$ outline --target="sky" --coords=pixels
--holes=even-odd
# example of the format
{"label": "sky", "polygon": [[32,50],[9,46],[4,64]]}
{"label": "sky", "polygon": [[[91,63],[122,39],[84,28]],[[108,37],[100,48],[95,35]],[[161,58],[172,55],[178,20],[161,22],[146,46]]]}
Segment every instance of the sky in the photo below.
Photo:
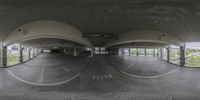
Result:
{"label": "sky", "polygon": [[186,43],[186,48],[193,49],[200,49],[200,42],[190,42]]}

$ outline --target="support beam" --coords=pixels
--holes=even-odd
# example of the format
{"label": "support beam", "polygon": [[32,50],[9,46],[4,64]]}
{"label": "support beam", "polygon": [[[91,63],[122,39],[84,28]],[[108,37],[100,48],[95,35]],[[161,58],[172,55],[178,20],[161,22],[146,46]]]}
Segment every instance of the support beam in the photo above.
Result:
{"label": "support beam", "polygon": [[2,64],[2,56],[3,48],[3,44],[4,43],[0,42],[0,67],[4,66]]}
{"label": "support beam", "polygon": [[65,55],[67,55],[67,51],[66,48],[63,50]]}
{"label": "support beam", "polygon": [[124,48],[122,48],[122,55],[124,55]]}
{"label": "support beam", "polygon": [[82,35],[83,38],[106,38],[112,40],[118,40],[119,39],[118,35],[110,34],[94,33],[88,33],[88,35]]}
{"label": "support beam", "polygon": [[36,49],[36,56],[38,56],[38,49]]}
{"label": "support beam", "polygon": [[2,55],[2,66],[5,67],[7,66],[7,46],[3,46]]}
{"label": "support beam", "polygon": [[122,48],[119,48],[118,51],[118,55],[122,55]]}
{"label": "support beam", "polygon": [[163,50],[164,49],[160,48],[160,58],[163,59]]}
{"label": "support beam", "polygon": [[19,62],[22,63],[23,61],[23,49],[21,45],[20,46],[20,51]]}
{"label": "support beam", "polygon": [[147,56],[147,49],[145,47],[144,51],[145,49],[145,56]]}
{"label": "support beam", "polygon": [[184,46],[180,46],[180,66],[183,66],[181,67],[185,66],[185,43]]}
{"label": "support beam", "polygon": [[68,49],[68,55],[72,55],[73,53],[72,54],[72,49]]}
{"label": "support beam", "polygon": [[89,57],[93,57],[94,53],[94,51],[95,50],[91,49],[91,53]]}
{"label": "support beam", "polygon": [[3,63],[2,59],[3,61],[3,55],[2,57],[3,53],[3,42],[0,42],[0,67],[3,67],[2,61]]}
{"label": "support beam", "polygon": [[167,49],[167,62],[170,62],[170,48],[169,47],[165,49]]}
{"label": "support beam", "polygon": [[37,56],[37,50],[39,49],[35,49],[35,56]]}
{"label": "support beam", "polygon": [[37,49],[37,57],[39,54],[39,49]]}
{"label": "support beam", "polygon": [[153,55],[155,58],[156,54],[155,49],[153,49]]}
{"label": "support beam", "polygon": [[29,57],[30,60],[31,58],[31,51],[30,47],[28,51]]}
{"label": "support beam", "polygon": [[139,56],[138,47],[136,50],[136,56]]}
{"label": "support beam", "polygon": [[35,48],[33,48],[33,57],[35,57]]}
{"label": "support beam", "polygon": [[157,49],[157,57],[159,57],[159,49]]}
{"label": "support beam", "polygon": [[121,49],[115,48],[108,48],[108,54],[111,55],[119,55],[119,50]]}
{"label": "support beam", "polygon": [[78,49],[74,48],[74,56],[77,56],[77,50]]}
{"label": "support beam", "polygon": [[131,48],[129,48],[129,57],[131,54]]}

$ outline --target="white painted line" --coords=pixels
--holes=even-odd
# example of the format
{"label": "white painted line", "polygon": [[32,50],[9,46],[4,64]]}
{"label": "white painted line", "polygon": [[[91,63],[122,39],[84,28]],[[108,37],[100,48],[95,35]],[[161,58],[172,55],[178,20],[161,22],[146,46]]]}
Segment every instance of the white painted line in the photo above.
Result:
{"label": "white painted line", "polygon": [[143,76],[139,75],[131,74],[122,70],[119,71],[129,76],[140,78],[144,78],[148,79],[153,78],[157,78],[169,75],[175,72],[181,68],[177,68],[167,73],[159,75],[153,76]]}
{"label": "white painted line", "polygon": [[37,83],[24,80],[20,78],[8,70],[6,70],[9,74],[18,80],[24,83],[32,85],[43,86],[50,86],[63,84],[72,80],[76,78],[81,74],[79,73],[68,79],[64,81],[55,83]]}

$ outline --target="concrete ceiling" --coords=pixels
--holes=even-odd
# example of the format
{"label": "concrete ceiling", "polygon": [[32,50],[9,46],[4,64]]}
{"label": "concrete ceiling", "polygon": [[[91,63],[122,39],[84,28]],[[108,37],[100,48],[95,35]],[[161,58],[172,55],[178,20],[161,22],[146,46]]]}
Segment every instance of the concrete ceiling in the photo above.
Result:
{"label": "concrete ceiling", "polygon": [[[64,22],[69,24],[77,28],[84,34],[97,34],[95,33],[104,34],[122,34],[130,31],[141,30],[148,30],[159,31],[174,35],[181,40],[187,42],[195,42],[200,41],[200,2],[197,0],[164,0],[160,1],[156,0],[0,0],[0,40],[4,40],[8,35],[10,33],[18,27],[24,24],[40,20],[52,20]],[[95,39],[93,38],[89,38],[91,42],[95,45],[99,46],[104,44],[110,40],[102,38]]]}
{"label": "concrete ceiling", "polygon": [[39,39],[34,39],[22,42],[19,43],[23,45],[23,46],[30,47],[38,48],[43,49],[43,48],[46,49],[51,48],[49,49],[54,48],[63,48],[63,47],[67,48],[74,47],[79,47],[83,45],[73,42],[62,39],[50,38],[37,38]]}
{"label": "concrete ceiling", "polygon": [[157,43],[145,42],[133,42],[135,43],[122,44],[118,46],[119,45],[113,46],[110,47],[113,48],[120,48],[118,47],[125,48],[131,48],[129,47],[134,48],[158,48],[163,47],[164,48],[168,46],[166,45],[161,43]]}

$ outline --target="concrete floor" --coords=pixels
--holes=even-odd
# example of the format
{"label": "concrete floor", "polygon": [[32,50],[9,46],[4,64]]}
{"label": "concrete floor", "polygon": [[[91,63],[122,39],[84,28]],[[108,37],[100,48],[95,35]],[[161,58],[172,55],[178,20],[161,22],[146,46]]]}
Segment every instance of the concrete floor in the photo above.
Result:
{"label": "concrete floor", "polygon": [[0,100],[196,100],[200,99],[200,94],[199,96],[200,88],[200,69],[181,68],[174,65],[168,64],[156,58],[150,57],[140,57],[118,56],[96,56],[92,58],[82,57],[71,57],[57,54],[51,55],[47,54],[43,54],[23,64],[18,65],[10,68],[4,69],[0,69]]}

